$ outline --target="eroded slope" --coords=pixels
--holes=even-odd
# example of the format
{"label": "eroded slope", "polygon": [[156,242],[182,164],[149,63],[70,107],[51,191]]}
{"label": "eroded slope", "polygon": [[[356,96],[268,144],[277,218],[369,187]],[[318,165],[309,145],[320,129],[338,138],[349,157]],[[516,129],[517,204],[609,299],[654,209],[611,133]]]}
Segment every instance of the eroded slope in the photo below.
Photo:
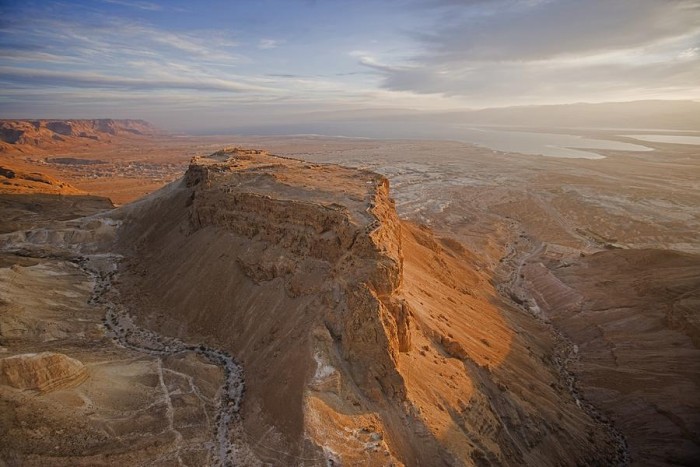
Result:
{"label": "eroded slope", "polygon": [[385,179],[374,173],[275,157],[258,151],[229,150],[193,160],[184,179],[116,213],[123,223],[118,247],[129,259],[122,265],[119,288],[133,313],[144,325],[160,332],[225,348],[238,358],[245,370],[247,391],[241,411],[247,443],[262,462],[322,464],[330,460],[354,463],[424,465],[493,463],[519,465],[525,462],[543,465],[616,462],[621,447],[606,426],[586,413],[567,390],[551,360],[555,343],[544,326],[507,308],[498,297],[487,272],[471,266],[478,262],[455,241],[437,241],[431,233],[398,221]]}
{"label": "eroded slope", "polygon": [[643,250],[621,249],[604,251],[564,262],[545,254],[542,262],[527,265],[523,270],[526,285],[540,307],[577,347],[578,353],[575,367],[580,386],[587,398],[607,413],[627,436],[632,460],[633,465],[690,465],[700,457],[700,443],[696,430],[700,423],[700,406],[698,395],[700,388],[700,325],[698,313],[700,309],[700,259],[698,255],[666,250]]}
{"label": "eroded slope", "polygon": [[0,234],[0,441],[0,462],[4,465],[171,465],[178,462],[187,465],[214,464],[220,456],[215,438],[215,415],[220,412],[219,396],[223,382],[222,368],[195,352],[150,353],[120,345],[104,319],[113,303],[102,296],[106,291],[101,277],[113,270],[114,256],[109,253],[117,223],[97,213],[113,207],[105,198],[52,193],[29,186],[20,194],[4,193],[0,199],[0,213],[6,233]]}

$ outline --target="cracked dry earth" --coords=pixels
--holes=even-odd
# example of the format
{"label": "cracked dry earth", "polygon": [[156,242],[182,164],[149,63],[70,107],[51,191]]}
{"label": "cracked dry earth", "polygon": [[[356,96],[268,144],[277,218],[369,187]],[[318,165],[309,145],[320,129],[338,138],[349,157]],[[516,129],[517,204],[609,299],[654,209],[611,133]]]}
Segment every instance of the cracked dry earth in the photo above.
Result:
{"label": "cracked dry earth", "polygon": [[[0,445],[0,459],[7,465],[229,465],[245,461],[246,451],[237,445],[239,427],[238,410],[243,391],[242,371],[228,354],[211,348],[166,338],[136,326],[119,302],[119,294],[112,288],[118,259],[116,255],[84,254],[64,242],[25,243],[27,236],[7,234],[0,241],[0,359],[0,432],[4,441]],[[75,366],[79,367],[80,378],[74,376]],[[16,369],[6,362],[16,362]]]}

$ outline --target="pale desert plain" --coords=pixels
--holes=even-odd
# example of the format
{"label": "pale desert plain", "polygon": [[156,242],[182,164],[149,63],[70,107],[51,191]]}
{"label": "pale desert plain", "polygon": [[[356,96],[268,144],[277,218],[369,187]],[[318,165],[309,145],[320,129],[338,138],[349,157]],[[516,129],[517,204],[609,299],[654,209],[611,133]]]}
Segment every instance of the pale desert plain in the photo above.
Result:
{"label": "pale desert plain", "polygon": [[166,135],[141,122],[114,122],[108,133],[92,122],[57,140],[38,122],[36,139],[4,144],[1,155],[0,382],[0,458],[5,465],[229,465],[693,465],[700,457],[700,209],[700,145],[641,141],[615,130],[566,130],[575,135],[645,146],[641,151],[595,150],[596,159],[553,157],[500,151],[459,141],[385,140],[304,135],[270,137]]}

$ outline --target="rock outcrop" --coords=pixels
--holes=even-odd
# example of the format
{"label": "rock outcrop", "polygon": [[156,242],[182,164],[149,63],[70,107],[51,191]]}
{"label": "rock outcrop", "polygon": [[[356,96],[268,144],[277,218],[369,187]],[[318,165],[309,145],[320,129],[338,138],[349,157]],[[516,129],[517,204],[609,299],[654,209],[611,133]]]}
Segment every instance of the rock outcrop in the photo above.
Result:
{"label": "rock outcrop", "polygon": [[544,363],[548,342],[528,337],[546,332],[501,304],[487,274],[470,268],[469,253],[452,242],[440,242],[428,231],[398,220],[386,178],[373,172],[276,157],[261,151],[235,148],[193,159],[184,178],[133,204],[122,207],[112,215],[122,221],[117,250],[127,258],[121,265],[118,287],[129,308],[142,325],[158,332],[225,349],[239,360],[245,370],[246,390],[241,413],[247,441],[261,462],[324,464],[330,462],[411,465],[490,463],[554,465],[558,463],[607,462],[614,458],[614,441],[558,384],[559,373]]}
{"label": "rock outcrop", "polygon": [[[339,195],[330,196],[332,185],[321,195],[304,190],[294,193],[284,179],[290,176],[287,165],[298,165],[295,176],[317,182],[319,166],[306,166],[261,154],[234,151],[222,153],[210,159],[194,159],[184,181],[187,186],[195,189],[189,213],[191,228],[195,231],[208,227],[215,227],[248,240],[247,250],[238,256],[237,261],[247,276],[259,284],[279,279],[284,283],[286,294],[291,298],[315,296],[324,310],[324,323],[334,335],[344,337],[340,342],[340,348],[356,379],[364,387],[375,387],[371,395],[386,394],[403,399],[405,393],[400,376],[396,373],[397,355],[401,348],[398,336],[402,334],[403,349],[408,350],[409,315],[395,297],[402,275],[401,227],[389,196],[388,181],[380,175],[336,169],[341,183],[352,182],[353,177],[364,176],[365,184],[347,199],[335,199]],[[257,182],[261,178],[280,179],[281,184],[264,183],[264,192]]]}
{"label": "rock outcrop", "polygon": [[58,194],[75,195],[84,194],[86,193],[66,183],[48,175],[36,172],[28,172],[10,167],[6,166],[0,166],[0,194],[8,193],[13,194],[22,194],[26,193],[37,194]]}
{"label": "rock outcrop", "polygon": [[90,195],[63,181],[43,173],[26,171],[4,163],[0,168],[0,210],[2,221],[0,225],[0,234],[17,232],[21,235],[27,234],[26,230],[49,224],[54,220],[65,220],[88,215],[115,207],[108,198]]}
{"label": "rock outcrop", "polygon": [[0,359],[0,383],[19,389],[34,390],[45,393],[74,386],[83,382],[88,376],[85,366],[79,361],[60,353],[50,352],[44,352],[36,354],[22,354]]}

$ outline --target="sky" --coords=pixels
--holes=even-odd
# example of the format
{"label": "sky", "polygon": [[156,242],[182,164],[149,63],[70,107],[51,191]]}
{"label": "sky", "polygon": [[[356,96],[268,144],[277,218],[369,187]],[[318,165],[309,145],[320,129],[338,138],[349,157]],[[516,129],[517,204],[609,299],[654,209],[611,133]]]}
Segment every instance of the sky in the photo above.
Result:
{"label": "sky", "polygon": [[0,0],[0,118],[143,118],[169,130],[221,128],[249,123],[297,121],[311,115],[367,109],[399,109],[426,112],[522,105],[662,99],[700,99],[700,0],[201,0],[109,0],[75,1]]}

